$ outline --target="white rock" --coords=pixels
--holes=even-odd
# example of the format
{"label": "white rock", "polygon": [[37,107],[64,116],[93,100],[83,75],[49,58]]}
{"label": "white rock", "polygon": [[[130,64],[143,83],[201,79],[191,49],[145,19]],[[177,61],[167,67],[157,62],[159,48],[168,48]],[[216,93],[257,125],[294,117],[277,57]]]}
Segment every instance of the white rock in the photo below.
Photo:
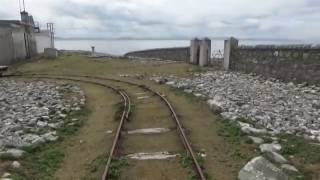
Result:
{"label": "white rock", "polygon": [[38,121],[37,124],[37,126],[42,127],[44,127],[48,125],[48,123],[43,121]]}
{"label": "white rock", "polygon": [[43,135],[42,134],[42,138],[46,139],[45,140],[50,142],[58,140],[58,136],[56,136],[56,131],[52,131],[54,132],[49,132]]}
{"label": "white rock", "polygon": [[276,152],[280,151],[282,147],[281,146],[280,144],[261,144],[259,147],[261,152],[265,153],[266,152]]}
{"label": "white rock", "polygon": [[216,113],[221,113],[223,110],[222,105],[223,104],[215,99],[211,99],[207,101],[207,103],[212,111]]}
{"label": "white rock", "polygon": [[268,159],[272,161],[280,164],[284,164],[288,162],[282,155],[277,153],[278,152],[267,152],[265,153]]}
{"label": "white rock", "polygon": [[254,143],[255,144],[261,144],[265,141],[261,138],[252,136],[248,136]]}
{"label": "white rock", "polygon": [[21,167],[21,164],[17,161],[13,161],[11,166],[15,169],[17,169]]}
{"label": "white rock", "polygon": [[174,85],[176,83],[173,81],[170,81],[165,83],[168,85]]}
{"label": "white rock", "polygon": [[241,128],[241,131],[247,134],[250,134],[263,135],[267,134],[267,130],[265,129],[258,129],[251,127],[245,126]]}
{"label": "white rock", "polygon": [[254,158],[243,167],[240,171],[238,175],[238,179],[241,180],[288,180],[288,176],[280,169],[278,168],[263,157],[259,155],[259,157]]}
{"label": "white rock", "polygon": [[1,152],[0,151],[0,156],[3,155],[8,155],[14,158],[18,158],[17,159],[22,157],[25,152],[25,151],[18,149],[8,149],[7,151]]}
{"label": "white rock", "polygon": [[299,174],[299,170],[295,167],[291,165],[287,164],[282,164],[281,167],[281,169],[285,172],[289,174],[295,174],[293,175],[298,174]]}
{"label": "white rock", "polygon": [[3,178],[8,178],[12,175],[11,174],[7,172],[3,174],[2,177]]}

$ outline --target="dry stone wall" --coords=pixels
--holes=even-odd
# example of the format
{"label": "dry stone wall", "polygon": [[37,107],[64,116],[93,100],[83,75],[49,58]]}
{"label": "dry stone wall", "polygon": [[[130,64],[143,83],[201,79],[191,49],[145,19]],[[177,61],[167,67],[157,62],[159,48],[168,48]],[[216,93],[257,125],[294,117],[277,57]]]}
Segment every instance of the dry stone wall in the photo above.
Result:
{"label": "dry stone wall", "polygon": [[300,83],[305,82],[312,84],[320,84],[320,46],[302,45],[277,46],[273,45],[269,46],[265,45],[260,45],[256,46],[240,46],[234,49],[231,53],[230,65],[230,69],[236,71],[240,71],[248,73],[252,73],[269,77],[277,78],[286,81],[291,81]]}
{"label": "dry stone wall", "polygon": [[149,58],[151,58],[165,60],[184,61],[186,61],[190,59],[190,48],[188,47],[179,47],[175,48],[167,48],[151,49],[147,50],[130,52],[124,55],[127,57]]}

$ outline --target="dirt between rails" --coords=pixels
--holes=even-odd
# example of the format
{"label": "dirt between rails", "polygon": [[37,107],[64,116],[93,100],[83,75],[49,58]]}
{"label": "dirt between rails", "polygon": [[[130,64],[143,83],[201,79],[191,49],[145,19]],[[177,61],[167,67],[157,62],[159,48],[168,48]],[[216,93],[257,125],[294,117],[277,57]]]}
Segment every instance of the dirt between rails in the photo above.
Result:
{"label": "dirt between rails", "polygon": [[[167,152],[171,154],[181,154],[185,152],[185,150],[181,141],[174,121],[172,118],[171,113],[167,106],[163,103],[159,97],[141,88],[121,83],[117,83],[108,81],[104,81],[104,82],[110,83],[123,89],[128,93],[133,104],[133,111],[131,115],[130,120],[125,122],[124,129],[129,130],[153,128],[161,128],[172,129],[171,131],[163,133],[153,134],[123,134],[121,142],[121,149],[120,154],[124,156],[136,153],[144,153]],[[155,160],[156,159],[146,160],[136,160],[128,158],[128,166],[122,167],[121,172],[120,179],[145,180],[150,180],[181,179],[181,180],[189,178],[188,171],[181,165],[179,157],[174,157],[174,158]]]}

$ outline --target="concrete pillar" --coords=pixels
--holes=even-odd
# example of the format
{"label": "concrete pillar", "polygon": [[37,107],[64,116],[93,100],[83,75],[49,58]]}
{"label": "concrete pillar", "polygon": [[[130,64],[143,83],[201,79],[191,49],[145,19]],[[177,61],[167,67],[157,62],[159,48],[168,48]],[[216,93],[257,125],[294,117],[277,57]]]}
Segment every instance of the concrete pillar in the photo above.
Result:
{"label": "concrete pillar", "polygon": [[232,61],[234,57],[234,51],[237,49],[238,45],[238,40],[235,38],[231,37],[230,39],[226,40],[225,39],[224,48],[224,63],[223,65],[225,70],[229,70],[231,67]]}
{"label": "concrete pillar", "polygon": [[200,44],[200,51],[199,62],[199,66],[203,67],[208,65],[210,61],[211,55],[211,40],[207,38],[206,38],[202,40]]}
{"label": "concrete pillar", "polygon": [[193,64],[197,65],[199,63],[200,47],[200,40],[196,38],[192,40],[191,39],[190,54],[190,63]]}

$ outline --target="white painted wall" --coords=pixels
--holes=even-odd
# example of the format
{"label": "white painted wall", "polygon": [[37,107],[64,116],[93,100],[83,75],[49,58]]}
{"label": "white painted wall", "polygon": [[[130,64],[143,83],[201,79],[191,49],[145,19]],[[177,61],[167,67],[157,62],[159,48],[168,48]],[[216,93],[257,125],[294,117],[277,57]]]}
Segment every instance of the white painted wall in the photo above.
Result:
{"label": "white painted wall", "polygon": [[39,33],[35,33],[35,37],[37,45],[37,52],[40,53],[44,53],[44,49],[46,48],[50,48],[51,46],[50,32],[48,31],[43,31]]}

